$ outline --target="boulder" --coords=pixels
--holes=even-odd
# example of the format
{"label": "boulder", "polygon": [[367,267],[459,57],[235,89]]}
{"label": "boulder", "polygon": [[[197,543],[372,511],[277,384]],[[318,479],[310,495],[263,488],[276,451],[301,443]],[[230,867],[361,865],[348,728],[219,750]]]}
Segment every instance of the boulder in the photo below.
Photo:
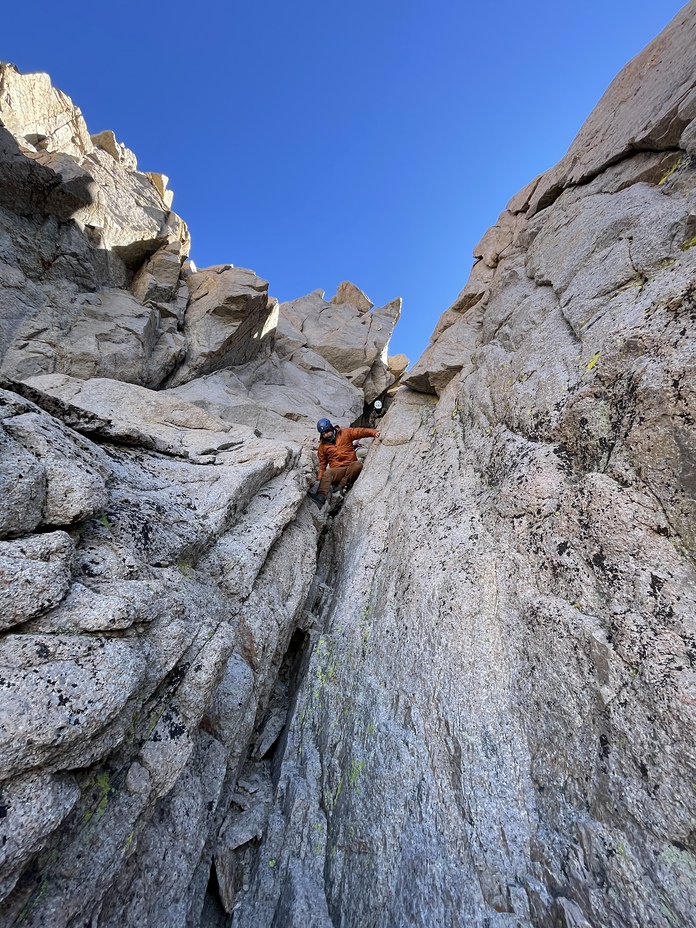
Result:
{"label": "boulder", "polygon": [[150,386],[157,386],[173,368],[185,351],[185,337],[168,322],[172,310],[164,314],[150,302],[144,306],[134,297],[120,289],[113,289],[76,294],[60,307],[47,303],[18,329],[0,367],[1,372],[12,379],[23,380],[45,373],[63,373],[80,378],[107,377]]}
{"label": "boulder", "polygon": [[49,416],[36,409],[3,420],[4,429],[25,451],[32,455],[45,471],[46,487],[41,522],[42,526],[66,526],[83,520],[102,510],[106,502],[105,476],[108,472],[108,465],[104,455],[75,433],[57,423]]}
{"label": "boulder", "polygon": [[66,222],[78,210],[94,202],[97,194],[94,178],[71,157],[61,152],[34,151],[23,140],[21,145],[9,131],[0,125],[0,204],[22,214],[49,213]]}
{"label": "boulder", "polygon": [[186,278],[190,299],[186,314],[184,330],[188,346],[183,362],[168,380],[167,385],[173,387],[218,370],[246,363],[267,346],[267,342],[272,339],[277,322],[277,302],[268,299],[268,284],[249,270],[223,265],[197,271]]}
{"label": "boulder", "polygon": [[365,293],[349,281],[345,281],[338,285],[337,291],[331,301],[334,304],[349,304],[361,313],[369,312],[374,306]]}
{"label": "boulder", "polygon": [[27,151],[26,158],[49,170],[54,177],[53,188],[47,198],[45,206],[46,210],[62,221],[68,220],[79,210],[94,203],[98,195],[97,186],[93,176],[68,155],[62,152],[39,151],[35,154]]}
{"label": "boulder", "polygon": [[181,245],[178,241],[163,247],[144,263],[133,279],[131,290],[136,297],[141,303],[154,302],[170,303],[175,300],[179,290],[181,270]]}
{"label": "boulder", "polygon": [[470,359],[478,344],[481,315],[473,309],[467,314],[445,329],[436,342],[427,348],[421,357],[402,380],[402,385],[424,393],[441,394],[452,378],[467,368],[469,372],[472,368]]}
{"label": "boulder", "polygon": [[403,354],[399,354],[388,357],[388,366],[390,371],[397,379],[405,372],[409,365],[409,360],[407,356]]}
{"label": "boulder", "polygon": [[124,167],[128,170],[137,170],[137,160],[135,154],[131,151],[122,143],[118,142],[114,133],[110,130],[105,130],[99,133],[91,135],[91,140],[94,146],[107,152],[113,157],[116,162]]}
{"label": "boulder", "polygon": [[[349,282],[343,282],[331,302],[327,303],[321,289],[297,300],[281,304],[280,311],[281,317],[290,328],[286,336],[279,337],[279,352],[289,351],[302,345],[321,355],[335,369],[346,376],[357,387],[363,390],[366,402],[370,402],[393,382],[387,363],[388,343],[401,311],[401,299],[396,299],[382,308],[375,308],[362,291]],[[283,337],[288,337],[290,342],[283,344]]]}
{"label": "boulder", "polygon": [[0,627],[4,630],[12,626],[26,622],[60,603],[65,596],[69,586],[74,549],[71,539],[62,531],[19,540],[0,542],[0,579],[2,586],[0,597]]}
{"label": "boulder", "polygon": [[[136,648],[124,641],[77,636],[7,634],[0,645],[0,665],[5,683],[2,694],[0,737],[3,749],[0,770],[3,780],[39,766],[50,766],[61,762],[67,766],[78,760],[80,749],[115,717],[136,690],[144,675],[145,659]],[[41,698],[42,710],[40,716],[32,712],[31,707],[37,699]]]}
{"label": "boulder", "polygon": [[[469,280],[452,305],[441,316],[430,339],[430,343],[423,354],[409,370],[400,383],[420,392],[439,393],[461,369],[469,352],[475,345],[475,334],[477,321],[490,297],[491,287],[495,274],[495,269],[479,259],[474,265]],[[461,323],[456,331],[447,331]],[[464,347],[464,353],[460,352],[460,347]],[[462,321],[468,316],[470,321]]]}

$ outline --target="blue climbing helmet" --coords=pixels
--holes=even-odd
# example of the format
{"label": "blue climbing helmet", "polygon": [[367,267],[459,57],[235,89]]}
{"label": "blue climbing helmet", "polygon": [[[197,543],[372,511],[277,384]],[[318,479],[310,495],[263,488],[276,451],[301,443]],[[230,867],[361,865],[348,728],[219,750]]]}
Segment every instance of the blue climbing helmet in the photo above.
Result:
{"label": "blue climbing helmet", "polygon": [[328,418],[321,418],[317,423],[317,429],[320,434],[327,431],[335,429],[331,422]]}

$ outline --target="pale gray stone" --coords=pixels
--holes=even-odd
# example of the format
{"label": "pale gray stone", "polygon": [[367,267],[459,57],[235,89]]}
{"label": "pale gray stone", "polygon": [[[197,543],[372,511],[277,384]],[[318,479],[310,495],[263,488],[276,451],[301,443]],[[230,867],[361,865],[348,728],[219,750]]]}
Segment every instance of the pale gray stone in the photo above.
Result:
{"label": "pale gray stone", "polygon": [[4,375],[14,379],[25,380],[40,374],[61,373],[83,378],[107,377],[145,385],[158,385],[172,369],[183,353],[185,346],[184,336],[165,332],[160,311],[151,305],[144,306],[134,297],[118,288],[90,293],[76,294],[66,306],[47,305],[19,328],[13,342],[8,349],[0,369]]}
{"label": "pale gray stone", "polygon": [[184,330],[188,343],[187,353],[183,363],[169,379],[168,386],[173,387],[214,371],[248,362],[261,350],[272,336],[277,322],[277,302],[268,299],[268,284],[256,276],[253,271],[222,265],[197,271],[186,278],[190,294]]}
{"label": "pale gray stone", "polygon": [[404,354],[401,353],[396,355],[388,357],[388,366],[390,371],[397,379],[405,372],[409,365],[409,358]]}
{"label": "pale gray stone", "polygon": [[[470,351],[476,342],[475,331],[483,309],[490,298],[491,288],[495,275],[495,267],[489,267],[483,260],[478,260],[473,268],[468,282],[455,301],[441,316],[431,337],[429,346],[400,382],[420,392],[439,393],[460,369],[468,355],[466,348],[462,355],[458,355],[458,346],[463,342]],[[462,317],[466,318],[456,331],[447,331],[462,321]]]}
{"label": "pale gray stone", "polygon": [[[7,634],[0,645],[0,665],[5,683],[1,694],[0,741],[2,748],[0,771],[4,779],[38,766],[46,766],[57,762],[65,753],[75,761],[79,755],[79,747],[104,728],[120,711],[135,692],[144,675],[145,659],[135,648],[118,640],[54,635],[19,635]],[[41,705],[41,715],[31,711],[31,705]]]}
{"label": "pale gray stone", "polygon": [[84,381],[58,374],[27,378],[29,384],[82,410],[93,413],[110,423],[103,431],[109,436],[171,454],[186,456],[223,452],[240,446],[247,441],[259,444],[252,431],[242,426],[233,427],[197,406],[180,399],[169,392],[157,393],[135,385],[99,378]]}
{"label": "pale gray stone", "polygon": [[422,356],[402,379],[402,383],[410,388],[421,392],[440,394],[454,376],[465,368],[472,369],[472,355],[478,345],[481,325],[481,312],[474,308],[447,327],[434,344],[428,347]]}
{"label": "pale gray stone", "polygon": [[55,606],[65,597],[69,586],[74,549],[73,542],[63,531],[29,537],[21,540],[0,542],[0,628],[5,629],[11,626],[21,624]]}
{"label": "pale gray stone", "polygon": [[482,260],[485,265],[491,269],[496,267],[501,257],[512,253],[520,234],[526,224],[524,219],[507,210],[500,214],[497,224],[487,231],[482,240],[474,249],[473,253],[475,259]]}
{"label": "pale gray stone", "polygon": [[[91,590],[79,583],[72,584],[67,595],[57,607],[52,609],[40,618],[26,623],[23,632],[33,634],[68,634],[80,631],[105,632],[125,629],[133,625],[136,620],[143,621],[148,597],[141,584],[131,582],[132,586],[141,587],[137,592],[137,600],[128,595],[128,580],[121,585],[116,585],[113,593]],[[122,589],[126,595],[119,595]]]}
{"label": "pale gray stone", "polygon": [[306,348],[301,348],[281,357],[259,358],[233,370],[216,372],[165,392],[199,406],[225,421],[250,427],[268,439],[277,436],[289,440],[303,442],[316,434],[315,425],[319,418],[326,416],[339,421],[352,422],[362,414],[365,399],[363,392],[349,382],[319,355]]}
{"label": "pale gray stone", "polygon": [[128,170],[99,148],[94,148],[80,164],[95,180],[97,187],[97,196],[93,203],[75,212],[74,218],[80,225],[99,229],[105,247],[113,250],[130,269],[136,269],[162,246],[173,241],[181,241],[183,250],[187,250],[190,245],[185,225],[174,231],[168,223],[170,211],[147,175],[136,171]]}
{"label": "pale gray stone", "polygon": [[47,416],[37,411],[20,414],[4,421],[4,429],[10,435],[44,467],[46,475],[46,494],[42,512],[42,524],[50,526],[63,526],[80,521],[104,509],[107,497],[104,476],[109,471],[105,457],[78,436],[59,426]]}
{"label": "pale gray stone", "polygon": [[[170,793],[159,804],[154,815],[139,838],[133,853],[103,899],[99,924],[116,928],[132,924],[156,924],[173,927],[185,925],[191,901],[187,888],[194,881],[197,868],[205,855],[206,837],[215,819],[215,810],[225,770],[225,752],[221,744],[203,733],[198,739],[192,758]],[[179,849],[173,856],[171,849],[174,844]],[[195,893],[202,903],[203,892]]]}
{"label": "pale gray stone", "polygon": [[55,177],[53,187],[46,201],[46,209],[60,220],[66,221],[79,210],[94,203],[98,194],[96,183],[92,175],[77,164],[75,160],[63,152],[53,152],[41,151],[35,154],[27,153],[28,158],[50,170]]}
{"label": "pale gray stone", "polygon": [[122,143],[118,142],[113,131],[109,130],[105,130],[90,136],[92,142],[95,147],[100,148],[109,153],[114,159],[118,163],[130,170],[137,170],[137,160],[135,154],[131,151]]}
{"label": "pale gray stone", "polygon": [[47,476],[45,467],[6,431],[3,421],[0,426],[0,537],[20,535],[30,532],[41,522],[46,499]]}
{"label": "pale gray stone", "polygon": [[174,194],[167,186],[169,182],[169,178],[165,175],[157,172],[146,172],[148,177],[160,196],[165,206],[169,209],[171,209]]}
{"label": "pale gray stone", "polygon": [[0,899],[4,899],[13,888],[26,862],[45,846],[48,836],[56,829],[69,813],[79,797],[79,789],[72,777],[35,774],[29,774],[0,785],[0,803],[4,814],[0,818]]}
{"label": "pale gray stone", "polygon": [[364,313],[369,312],[374,306],[365,293],[349,281],[343,281],[338,287],[336,293],[330,302],[337,304],[342,304],[346,303],[356,308],[359,312]]}
{"label": "pale gray stone", "polygon": [[150,301],[168,303],[173,301],[177,294],[181,268],[180,243],[176,242],[159,250],[146,262],[134,278],[131,290],[139,301],[144,304]]}
{"label": "pale gray stone", "polygon": [[92,141],[80,111],[66,95],[52,87],[47,74],[22,75],[11,65],[2,64],[0,72],[0,115],[6,128],[18,139],[26,140],[39,155],[34,155],[60,182],[48,207],[57,209],[61,219],[73,214],[80,226],[99,231],[102,246],[113,249],[127,266],[135,269],[162,245],[175,240],[181,241],[183,249],[188,250],[189,240],[185,225],[179,220],[177,229],[170,218],[171,199],[166,195],[161,175],[137,173],[134,156],[107,133],[101,133]]}
{"label": "pale gray stone", "polygon": [[318,290],[297,300],[280,305],[280,314],[287,328],[280,330],[279,350],[291,355],[305,347],[317,353],[362,391],[366,402],[370,402],[395,381],[387,365],[388,343],[401,311],[401,298],[396,299],[383,307],[371,309],[373,305],[358,288],[348,282],[344,282],[333,300],[327,303],[324,299],[324,291]]}

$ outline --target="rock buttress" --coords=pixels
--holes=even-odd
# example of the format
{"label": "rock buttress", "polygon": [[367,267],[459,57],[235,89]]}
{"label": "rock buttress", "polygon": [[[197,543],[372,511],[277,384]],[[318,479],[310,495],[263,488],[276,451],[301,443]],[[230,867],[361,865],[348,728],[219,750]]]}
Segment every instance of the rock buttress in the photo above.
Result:
{"label": "rock buttress", "polygon": [[693,925],[696,908],[695,707],[696,582],[694,525],[696,260],[692,147],[696,4],[691,3],[613,85],[552,182],[537,181],[515,199],[478,248],[479,263],[456,305],[442,317],[430,348],[405,381],[422,393],[401,390],[382,425],[383,439],[334,526],[325,624],[297,700],[255,879],[235,914],[234,928],[269,926],[594,926]]}

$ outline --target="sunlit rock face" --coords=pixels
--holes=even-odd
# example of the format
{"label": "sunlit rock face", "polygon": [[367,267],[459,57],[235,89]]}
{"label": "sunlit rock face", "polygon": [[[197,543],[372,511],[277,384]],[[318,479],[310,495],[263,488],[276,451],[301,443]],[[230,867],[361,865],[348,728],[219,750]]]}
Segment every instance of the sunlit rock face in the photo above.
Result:
{"label": "sunlit rock face", "polygon": [[344,281],[330,302],[324,301],[324,292],[319,290],[299,299],[281,305],[283,347],[293,358],[306,356],[307,351],[318,354],[364,392],[366,402],[370,403],[395,382],[388,363],[387,348],[391,333],[401,314],[401,299],[397,298],[381,308],[376,308],[362,291],[349,282]]}
{"label": "sunlit rock face", "polygon": [[[224,265],[196,271],[164,175],[138,172],[136,158],[108,131],[90,136],[78,109],[47,80],[0,65],[0,878],[0,924],[79,928],[459,926],[486,928],[611,928],[694,925],[696,854],[694,355],[696,308],[696,1],[614,81],[561,164],[516,195],[476,248],[472,275],[414,368],[386,353],[401,302],[378,309],[348,281],[329,302],[321,290],[279,306],[255,272]],[[317,510],[305,497],[315,471],[316,420],[323,415],[349,426],[393,391],[397,376],[404,378],[346,503]]]}
{"label": "sunlit rock face", "polygon": [[[236,885],[225,881],[226,850],[262,834],[229,819],[244,796],[271,799],[270,763],[288,715],[289,695],[310,639],[305,603],[315,581],[317,540],[324,521],[305,496],[315,474],[316,419],[326,415],[347,426],[365,414],[379,374],[377,359],[369,354],[370,378],[352,380],[313,349],[312,337],[293,348],[279,332],[279,306],[255,272],[226,265],[198,270],[187,259],[187,226],[173,212],[165,175],[139,172],[135,156],[107,130],[91,137],[78,108],[43,75],[21,75],[9,64],[0,67],[0,924],[61,926],[198,925],[234,906]],[[381,321],[377,354],[385,353],[398,312]],[[239,780],[251,750],[256,767]],[[380,390],[394,383],[384,366]],[[215,858],[221,875],[210,882]],[[346,283],[343,296],[361,292]]]}
{"label": "sunlit rock face", "polygon": [[458,301],[442,317],[428,350],[411,371],[382,425],[383,437],[323,546],[314,611],[321,629],[295,707],[250,890],[237,905],[234,928],[269,926],[603,926],[693,926],[696,909],[696,603],[695,538],[696,292],[696,4],[692,2],[613,83],[561,163],[516,197],[474,251],[478,261]]}

